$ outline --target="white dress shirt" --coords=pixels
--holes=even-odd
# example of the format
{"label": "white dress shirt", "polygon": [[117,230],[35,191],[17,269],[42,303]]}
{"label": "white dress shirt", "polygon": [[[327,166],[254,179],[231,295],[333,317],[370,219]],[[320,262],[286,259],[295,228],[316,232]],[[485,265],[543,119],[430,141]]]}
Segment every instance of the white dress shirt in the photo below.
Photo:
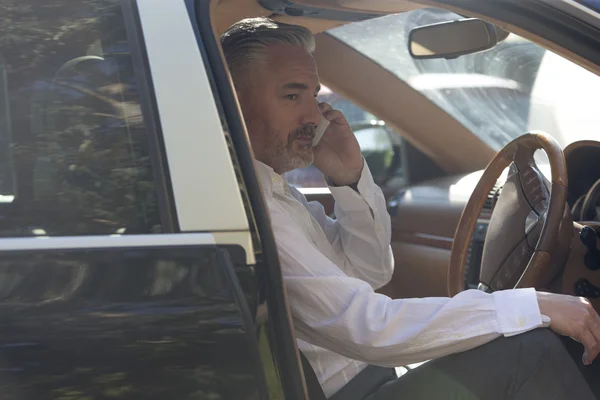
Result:
{"label": "white dress shirt", "polygon": [[[369,364],[393,367],[424,361],[477,347],[502,335],[511,336],[548,324],[547,317],[543,323],[534,289],[507,290],[489,294],[476,290],[467,290],[452,298],[392,299],[375,291],[391,280],[394,262],[390,245],[391,223],[382,191],[375,184],[366,163],[357,186],[358,192],[349,187],[330,187],[335,203],[335,220],[328,217],[320,203],[310,202],[271,168],[257,160],[256,168],[271,219],[299,347],[313,367],[327,398],[334,394]],[[403,265],[399,254],[398,267]]]}

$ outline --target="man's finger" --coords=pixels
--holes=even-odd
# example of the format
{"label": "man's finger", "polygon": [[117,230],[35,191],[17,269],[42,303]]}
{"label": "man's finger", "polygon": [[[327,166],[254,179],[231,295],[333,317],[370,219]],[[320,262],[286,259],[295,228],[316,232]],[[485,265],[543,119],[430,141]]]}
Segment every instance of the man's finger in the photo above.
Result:
{"label": "man's finger", "polygon": [[596,341],[598,350],[600,353],[600,317],[594,309],[590,307],[591,317],[589,323],[588,322],[589,329],[593,336]]}
{"label": "man's finger", "polygon": [[332,110],[332,106],[330,104],[323,102],[322,102],[318,104],[319,110],[320,108],[321,113],[324,113],[330,110]]}
{"label": "man's finger", "polygon": [[594,336],[588,328],[586,327],[583,332],[579,336],[579,337],[585,349],[583,360],[586,365],[590,364],[596,358],[598,354],[598,349],[597,342]]}
{"label": "man's finger", "polygon": [[324,112],[321,114],[331,122],[337,123],[339,125],[349,125],[344,115],[341,111],[333,109]]}

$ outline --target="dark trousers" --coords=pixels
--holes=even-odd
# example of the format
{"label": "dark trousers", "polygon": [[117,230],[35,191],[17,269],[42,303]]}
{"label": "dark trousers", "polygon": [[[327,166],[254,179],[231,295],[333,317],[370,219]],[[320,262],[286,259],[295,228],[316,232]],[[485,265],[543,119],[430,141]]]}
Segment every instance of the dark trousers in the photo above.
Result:
{"label": "dark trousers", "polygon": [[367,398],[367,400],[447,400],[494,400],[498,399],[531,400],[582,400],[595,399],[588,385],[558,336],[547,329],[538,329],[527,333],[508,338],[500,338],[472,350],[431,361],[383,385]]}

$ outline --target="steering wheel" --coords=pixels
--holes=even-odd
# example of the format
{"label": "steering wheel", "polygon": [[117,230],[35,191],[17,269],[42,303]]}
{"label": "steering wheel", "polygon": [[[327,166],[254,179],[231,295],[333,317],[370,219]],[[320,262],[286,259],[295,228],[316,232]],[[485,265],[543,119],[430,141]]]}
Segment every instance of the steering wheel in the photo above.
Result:
{"label": "steering wheel", "polygon": [[[489,292],[519,287],[530,287],[547,284],[558,271],[555,261],[551,263],[552,254],[567,253],[565,236],[573,235],[571,211],[566,207],[568,181],[566,163],[561,147],[554,138],[544,133],[532,132],[521,136],[506,145],[487,166],[462,213],[455,235],[451,253],[448,275],[448,292],[451,297],[466,289],[464,278],[471,237],[478,219],[489,194],[503,172],[508,167],[507,179],[499,196],[489,223],[483,250],[479,289]],[[549,159],[552,183],[548,182],[535,163],[533,154],[539,149],[545,150]]]}

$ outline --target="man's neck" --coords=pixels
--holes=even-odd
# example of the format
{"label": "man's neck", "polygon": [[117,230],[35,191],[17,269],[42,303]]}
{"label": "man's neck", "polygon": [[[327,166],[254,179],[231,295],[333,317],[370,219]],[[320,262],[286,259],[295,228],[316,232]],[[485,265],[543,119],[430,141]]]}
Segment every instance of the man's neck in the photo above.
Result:
{"label": "man's neck", "polygon": [[285,171],[285,169],[279,166],[274,166],[273,163],[269,162],[267,162],[264,160],[257,158],[255,159],[260,162],[266,166],[273,170],[273,172],[281,176],[284,176],[287,171]]}

